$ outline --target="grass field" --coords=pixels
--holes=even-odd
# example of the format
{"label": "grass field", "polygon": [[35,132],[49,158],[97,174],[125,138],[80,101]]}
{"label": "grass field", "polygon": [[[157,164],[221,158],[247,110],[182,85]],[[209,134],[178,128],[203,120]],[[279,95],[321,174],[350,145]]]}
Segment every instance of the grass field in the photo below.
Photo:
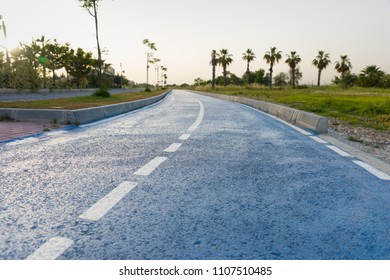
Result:
{"label": "grass field", "polygon": [[146,92],[132,92],[113,95],[109,98],[105,98],[93,96],[88,96],[68,98],[54,99],[31,101],[4,102],[0,102],[0,108],[16,108],[39,109],[45,109],[60,108],[72,110],[73,109],[77,109],[107,105],[120,103],[133,101],[152,97],[161,94],[167,90],[158,90],[160,91]]}
{"label": "grass field", "polygon": [[235,86],[221,87],[217,87],[213,90],[210,86],[203,86],[199,87],[195,87],[195,90],[247,97],[255,99],[284,105],[301,110],[312,112],[317,114],[335,119],[334,121],[340,120],[355,126],[367,127],[382,131],[390,131],[390,89],[362,88],[350,88],[346,89],[333,86],[316,88],[318,87],[313,87],[298,89],[276,89],[269,90],[269,88],[256,86],[250,87],[241,87]]}

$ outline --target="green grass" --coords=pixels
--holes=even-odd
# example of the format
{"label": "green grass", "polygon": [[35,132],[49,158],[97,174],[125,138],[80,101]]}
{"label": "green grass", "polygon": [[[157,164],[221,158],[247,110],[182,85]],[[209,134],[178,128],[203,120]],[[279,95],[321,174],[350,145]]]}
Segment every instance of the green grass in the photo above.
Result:
{"label": "green grass", "polygon": [[254,86],[252,87],[239,87],[235,86],[221,87],[217,87],[213,90],[209,87],[196,87],[195,90],[212,92],[216,93],[241,96],[284,105],[301,110],[312,112],[323,116],[330,117],[347,122],[352,125],[357,126],[369,127],[378,130],[390,130],[390,89],[363,88],[350,88],[346,89],[333,86],[316,88],[318,87],[313,87],[298,89],[287,88],[285,89],[276,88],[271,90],[265,87]]}
{"label": "green grass", "polygon": [[120,103],[133,101],[152,97],[161,94],[167,90],[158,90],[160,91],[146,92],[132,92],[113,95],[107,98],[100,97],[96,96],[88,96],[68,98],[54,99],[34,101],[1,102],[0,103],[0,108],[16,108],[39,109],[48,109],[57,108],[73,110],[74,109],[78,109],[101,106]]}

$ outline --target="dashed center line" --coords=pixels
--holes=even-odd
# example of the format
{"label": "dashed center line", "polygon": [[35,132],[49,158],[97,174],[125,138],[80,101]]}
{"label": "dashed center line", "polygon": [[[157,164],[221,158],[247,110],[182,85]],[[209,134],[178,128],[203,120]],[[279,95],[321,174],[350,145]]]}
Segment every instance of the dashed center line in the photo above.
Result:
{"label": "dashed center line", "polygon": [[113,207],[129,192],[137,185],[137,183],[131,182],[122,182],[119,186],[114,189],[108,194],[101,199],[81,215],[80,214],[80,218],[93,221],[97,221],[100,219]]}
{"label": "dashed center line", "polygon": [[180,136],[179,139],[180,140],[188,140],[190,138],[191,134],[184,134]]}
{"label": "dashed center line", "polygon": [[353,161],[353,162],[366,170],[377,177],[378,178],[384,180],[390,180],[390,176],[386,174],[381,171],[380,171],[368,164],[364,162],[355,160],[357,161]]}
{"label": "dashed center line", "polygon": [[134,175],[147,176],[151,174],[155,169],[167,159],[168,158],[164,157],[157,156],[139,169],[134,173]]}
{"label": "dashed center line", "polygon": [[331,145],[327,145],[327,147],[340,155],[344,157],[353,157],[353,156],[346,152],[336,147]]}
{"label": "dashed center line", "polygon": [[177,151],[182,145],[182,143],[174,143],[166,149],[163,151],[167,152],[171,152],[172,153]]}
{"label": "dashed center line", "polygon": [[27,257],[27,260],[54,260],[56,259],[66,251],[73,243],[73,241],[69,239],[60,237],[54,237],[50,239],[40,247],[33,253]]}

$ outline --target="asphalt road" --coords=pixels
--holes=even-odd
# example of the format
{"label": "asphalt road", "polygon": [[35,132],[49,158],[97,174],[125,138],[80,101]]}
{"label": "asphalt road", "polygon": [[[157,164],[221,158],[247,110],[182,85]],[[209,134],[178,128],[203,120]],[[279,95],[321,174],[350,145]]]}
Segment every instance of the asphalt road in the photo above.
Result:
{"label": "asphalt road", "polygon": [[294,128],[249,107],[182,91],[175,91],[157,105],[110,120],[68,130],[47,133],[37,138],[29,138],[0,145],[0,259],[250,259],[390,259],[390,179],[349,155],[309,133]]}

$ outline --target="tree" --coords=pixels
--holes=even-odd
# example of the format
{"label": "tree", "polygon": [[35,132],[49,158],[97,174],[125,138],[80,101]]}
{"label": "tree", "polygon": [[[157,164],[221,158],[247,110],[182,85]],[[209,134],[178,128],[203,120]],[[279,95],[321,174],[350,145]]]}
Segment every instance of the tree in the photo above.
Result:
{"label": "tree", "polygon": [[149,48],[149,51],[145,54],[147,54],[147,67],[146,65],[147,71],[146,89],[146,91],[150,91],[149,86],[149,68],[150,68],[149,64],[153,64],[154,63],[153,56],[153,51],[157,51],[157,49],[155,43],[150,42],[149,39],[144,39],[143,42],[143,44]]}
{"label": "tree", "polygon": [[63,45],[61,45],[55,40],[53,41],[55,42],[46,44],[46,48],[47,52],[46,57],[48,61],[48,67],[52,72],[52,85],[54,88],[56,80],[55,81],[56,77],[55,71],[60,69],[64,67],[66,62],[66,58],[70,50],[69,42]]}
{"label": "tree", "polygon": [[79,0],[77,1],[81,2],[81,7],[82,7],[87,10],[88,13],[94,18],[95,24],[96,38],[98,54],[98,72],[99,84],[101,91],[103,87],[102,64],[102,61],[100,44],[99,39],[98,18],[98,9],[99,5],[102,0]]}
{"label": "tree", "polygon": [[[6,86],[10,87],[11,79],[11,64],[10,60],[9,53],[7,46],[0,45],[0,47],[4,49],[5,51],[5,62],[3,72],[4,72],[3,77],[3,84]],[[3,32],[3,36],[6,42],[7,38],[7,33],[6,26],[3,20],[2,20],[2,16],[0,14],[0,19],[2,21],[0,27],[0,31],[1,29]]]}
{"label": "tree", "polygon": [[78,88],[85,86],[85,81],[87,76],[91,71],[93,67],[94,61],[93,57],[91,52],[85,52],[82,48],[78,48],[76,52],[74,49],[70,50],[67,56],[65,67],[67,73],[76,78]]}
{"label": "tree", "polygon": [[41,38],[35,40],[34,42],[39,49],[39,54],[38,61],[41,66],[42,66],[43,76],[43,82],[42,87],[45,88],[46,88],[46,71],[48,63],[47,55],[48,51],[47,48],[47,44],[51,41],[45,39],[45,36],[41,36]]}
{"label": "tree", "polygon": [[[295,82],[295,86],[299,85],[299,82],[302,78],[303,77],[302,72],[301,72],[299,67],[296,67],[293,71],[291,67],[289,70],[289,74],[290,78],[289,82],[292,86]],[[294,76],[294,83],[292,80],[293,74]]]}
{"label": "tree", "polygon": [[224,84],[225,88],[227,84],[227,66],[228,66],[233,62],[232,55],[233,54],[229,54],[227,49],[222,49],[218,55],[217,53],[218,64],[222,66],[223,70]]}
{"label": "tree", "polygon": [[296,83],[296,69],[297,65],[301,62],[301,58],[296,53],[296,51],[291,51],[291,53],[289,56],[287,53],[287,60],[284,62],[287,63],[289,65],[290,69],[291,81],[292,87],[295,87]]}
{"label": "tree", "polygon": [[335,70],[341,74],[341,79],[343,80],[346,74],[349,73],[352,68],[352,65],[347,55],[342,55],[340,56],[341,60],[336,62],[335,65]]}
{"label": "tree", "polygon": [[270,50],[271,51],[267,51],[264,56],[264,60],[266,60],[266,64],[270,64],[269,74],[269,86],[271,90],[272,88],[272,78],[273,68],[274,64],[279,62],[279,61],[282,57],[282,55],[280,51],[277,51],[276,47],[271,47]]}
{"label": "tree", "polygon": [[166,80],[167,76],[166,73],[168,69],[164,66],[161,66],[161,75],[162,87],[164,88],[166,84]]}
{"label": "tree", "polygon": [[325,53],[325,51],[319,51],[317,56],[316,57],[312,62],[312,63],[318,70],[318,79],[317,86],[320,87],[320,84],[321,74],[323,70],[324,69],[331,63],[330,56],[330,54],[329,53]]}
{"label": "tree", "polygon": [[274,82],[275,86],[280,86],[278,87],[286,86],[288,83],[288,78],[289,78],[287,73],[282,72],[280,73],[274,77]]}
{"label": "tree", "polygon": [[11,51],[12,60],[13,60],[12,66],[11,85],[16,88],[21,89],[30,89],[34,91],[38,90],[40,82],[39,71],[39,66],[40,66],[38,58],[39,58],[40,49],[34,40],[30,45],[26,44],[20,44],[20,47]]}
{"label": "tree", "polygon": [[247,51],[246,52],[241,55],[243,55],[242,59],[246,61],[247,61],[246,79],[246,83],[249,84],[250,82],[250,69],[249,71],[250,62],[254,60],[256,57],[252,49],[247,49]]}
{"label": "tree", "polygon": [[358,82],[360,86],[367,87],[377,87],[381,86],[381,81],[385,74],[380,68],[375,65],[370,65],[372,66],[368,66],[361,71]]}
{"label": "tree", "polygon": [[216,75],[216,66],[218,65],[217,54],[216,50],[212,50],[210,65],[212,65],[212,87],[213,89],[215,85]]}

